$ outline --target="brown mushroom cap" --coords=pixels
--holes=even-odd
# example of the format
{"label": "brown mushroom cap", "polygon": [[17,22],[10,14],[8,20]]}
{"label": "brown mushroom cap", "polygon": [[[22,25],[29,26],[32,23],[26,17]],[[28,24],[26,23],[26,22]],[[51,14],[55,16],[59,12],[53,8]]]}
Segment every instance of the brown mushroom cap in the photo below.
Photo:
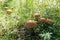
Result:
{"label": "brown mushroom cap", "polygon": [[4,7],[4,10],[8,10],[9,8],[8,7]]}
{"label": "brown mushroom cap", "polygon": [[40,17],[40,14],[38,13],[36,13],[32,16],[36,17]]}
{"label": "brown mushroom cap", "polygon": [[27,22],[26,20],[25,27],[28,28],[32,28],[36,27],[37,24],[36,23],[34,20],[28,20]]}
{"label": "brown mushroom cap", "polygon": [[8,14],[11,14],[12,12],[11,8],[10,10],[9,8],[7,11]]}
{"label": "brown mushroom cap", "polygon": [[53,24],[53,20],[49,19],[47,19],[47,23],[49,24]]}
{"label": "brown mushroom cap", "polygon": [[40,18],[39,21],[44,22],[46,22],[46,18]]}

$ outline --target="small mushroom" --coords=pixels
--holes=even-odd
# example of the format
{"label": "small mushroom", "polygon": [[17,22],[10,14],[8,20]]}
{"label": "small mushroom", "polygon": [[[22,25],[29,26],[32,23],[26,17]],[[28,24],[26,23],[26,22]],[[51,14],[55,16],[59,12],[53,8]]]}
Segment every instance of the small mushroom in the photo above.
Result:
{"label": "small mushroom", "polygon": [[9,8],[8,7],[4,7],[4,10],[8,10]]}
{"label": "small mushroom", "polygon": [[39,21],[42,22],[46,22],[46,18],[40,18]]}
{"label": "small mushroom", "polygon": [[33,16],[36,18],[40,17],[40,14],[39,13],[35,13]]}
{"label": "small mushroom", "polygon": [[12,12],[11,8],[10,10],[9,8],[7,11],[8,14],[11,14]]}
{"label": "small mushroom", "polygon": [[51,25],[52,23],[53,25],[53,20],[49,19],[47,19],[47,23]]}
{"label": "small mushroom", "polygon": [[28,28],[32,28],[36,27],[37,24],[36,23],[34,20],[28,20],[27,22],[26,20],[25,27]]}

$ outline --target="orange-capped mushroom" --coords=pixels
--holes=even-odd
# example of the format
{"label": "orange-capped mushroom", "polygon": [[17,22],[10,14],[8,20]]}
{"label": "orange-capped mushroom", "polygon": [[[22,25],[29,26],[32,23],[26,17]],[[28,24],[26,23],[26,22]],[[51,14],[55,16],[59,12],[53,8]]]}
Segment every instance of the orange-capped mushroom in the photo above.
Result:
{"label": "orange-capped mushroom", "polygon": [[47,23],[49,24],[53,24],[53,20],[49,19],[47,19]]}
{"label": "orange-capped mushroom", "polygon": [[46,18],[40,18],[39,21],[44,22],[46,22]]}
{"label": "orange-capped mushroom", "polygon": [[9,8],[7,11],[8,14],[11,14],[12,12],[11,8],[10,10]]}
{"label": "orange-capped mushroom", "polygon": [[4,7],[4,10],[8,10],[9,8],[8,7]]}
{"label": "orange-capped mushroom", "polygon": [[35,18],[40,17],[40,14],[38,13],[36,13],[33,15]]}
{"label": "orange-capped mushroom", "polygon": [[27,22],[26,20],[25,27],[28,28],[32,28],[36,27],[37,24],[36,23],[34,20],[28,20]]}

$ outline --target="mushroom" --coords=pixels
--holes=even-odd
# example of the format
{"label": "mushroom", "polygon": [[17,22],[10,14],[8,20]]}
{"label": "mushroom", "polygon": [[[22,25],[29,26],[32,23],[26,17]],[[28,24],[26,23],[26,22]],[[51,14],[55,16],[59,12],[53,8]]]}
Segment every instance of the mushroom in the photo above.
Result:
{"label": "mushroom", "polygon": [[46,18],[40,18],[39,21],[44,22],[46,22]]}
{"label": "mushroom", "polygon": [[34,20],[28,20],[27,22],[26,20],[25,27],[28,28],[32,28],[36,27],[37,24],[36,23]]}

